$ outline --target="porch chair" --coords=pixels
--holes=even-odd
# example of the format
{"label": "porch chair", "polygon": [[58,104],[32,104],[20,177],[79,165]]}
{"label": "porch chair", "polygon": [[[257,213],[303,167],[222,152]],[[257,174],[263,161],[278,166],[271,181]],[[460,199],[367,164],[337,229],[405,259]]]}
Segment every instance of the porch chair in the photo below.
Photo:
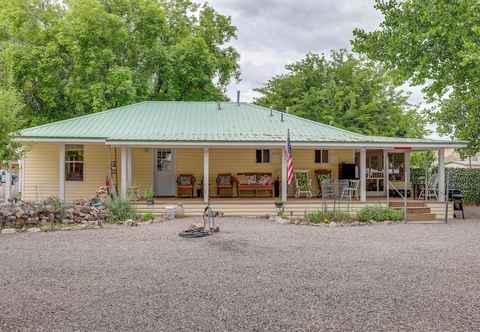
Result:
{"label": "porch chair", "polygon": [[360,182],[359,180],[349,180],[348,185],[349,186],[344,187],[342,191],[341,198],[342,199],[348,198],[349,202],[350,200],[351,202],[352,198],[358,198],[358,194],[359,190]]}
{"label": "porch chair", "polygon": [[229,173],[226,173],[222,174],[218,174],[216,180],[216,192],[217,196],[220,196],[221,192],[224,191],[230,191],[231,193],[231,197],[234,197],[234,187],[236,182],[234,177]]}
{"label": "porch chair", "polygon": [[343,194],[345,190],[349,187],[349,181],[351,180],[345,179],[340,179],[339,181],[338,179],[338,184],[336,193],[336,197],[342,199],[343,199]]}
{"label": "porch chair", "polygon": [[329,180],[330,182],[332,177],[331,174],[331,170],[327,169],[318,169],[314,171],[316,182],[317,180],[318,189],[319,187],[318,197],[322,197],[322,182],[325,180]]}
{"label": "porch chair", "polygon": [[177,196],[180,197],[194,197],[195,184],[196,180],[194,176],[191,174],[182,174],[177,177]]}
{"label": "porch chair", "polygon": [[312,198],[313,195],[312,190],[311,178],[310,178],[308,170],[295,170],[294,172],[295,186],[295,197],[298,198],[303,194],[305,194],[307,198]]}
{"label": "porch chair", "polygon": [[438,178],[436,175],[431,177],[428,181],[425,181],[425,183],[424,188],[422,188],[418,197],[418,199],[421,199],[428,200],[431,198],[438,199]]}
{"label": "porch chair", "polygon": [[330,179],[326,179],[322,181],[321,181],[320,185],[321,189],[321,198],[324,199],[329,199],[335,198],[336,194],[335,186],[334,185]]}

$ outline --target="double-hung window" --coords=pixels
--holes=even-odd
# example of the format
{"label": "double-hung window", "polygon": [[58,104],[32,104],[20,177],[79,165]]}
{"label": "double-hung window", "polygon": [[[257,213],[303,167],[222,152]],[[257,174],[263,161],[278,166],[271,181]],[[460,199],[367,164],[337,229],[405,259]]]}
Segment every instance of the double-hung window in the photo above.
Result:
{"label": "double-hung window", "polygon": [[84,181],[84,150],[83,145],[66,145],[65,150],[65,181]]}
{"label": "double-hung window", "polygon": [[257,149],[256,152],[256,163],[270,163],[270,150],[268,149]]}
{"label": "double-hung window", "polygon": [[318,150],[315,150],[315,163],[328,163],[329,161],[329,155],[328,150],[322,149]]}

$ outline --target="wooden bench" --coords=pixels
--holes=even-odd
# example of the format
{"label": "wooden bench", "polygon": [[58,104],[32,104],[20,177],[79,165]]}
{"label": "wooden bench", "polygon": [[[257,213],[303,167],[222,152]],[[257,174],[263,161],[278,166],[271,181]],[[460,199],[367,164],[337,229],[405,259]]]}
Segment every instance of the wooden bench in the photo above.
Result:
{"label": "wooden bench", "polygon": [[238,196],[241,197],[242,192],[250,191],[253,192],[255,197],[258,197],[258,192],[270,192],[271,196],[274,197],[274,183],[273,178],[271,173],[253,172],[246,173],[238,173],[236,177]]}

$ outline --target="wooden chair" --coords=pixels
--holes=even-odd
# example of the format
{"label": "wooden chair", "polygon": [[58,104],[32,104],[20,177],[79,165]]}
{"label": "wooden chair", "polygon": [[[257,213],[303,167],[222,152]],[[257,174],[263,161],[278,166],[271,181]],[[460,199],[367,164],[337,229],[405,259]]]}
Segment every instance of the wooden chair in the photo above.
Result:
{"label": "wooden chair", "polygon": [[302,195],[304,195],[309,198],[312,198],[313,195],[312,190],[311,179],[309,175],[309,171],[307,170],[295,170],[294,172],[295,186],[295,197],[298,198]]}
{"label": "wooden chair", "polygon": [[234,187],[236,183],[235,178],[229,173],[224,173],[222,174],[218,174],[216,180],[216,188],[217,196],[221,197],[220,196],[221,192],[223,191],[227,191],[231,192],[231,197],[234,197]]}
{"label": "wooden chair", "polygon": [[[194,197],[195,183],[196,179],[195,178],[192,174],[182,174],[177,177],[177,196],[180,197]],[[187,195],[183,194],[182,196],[182,192],[188,192],[188,194]]]}

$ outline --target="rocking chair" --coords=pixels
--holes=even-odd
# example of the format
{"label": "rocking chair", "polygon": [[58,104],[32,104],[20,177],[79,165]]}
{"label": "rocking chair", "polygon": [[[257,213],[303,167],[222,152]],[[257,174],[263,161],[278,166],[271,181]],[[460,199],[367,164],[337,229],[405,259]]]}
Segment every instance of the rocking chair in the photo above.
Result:
{"label": "rocking chair", "polygon": [[294,172],[295,184],[295,197],[299,199],[301,195],[305,195],[305,197],[312,198],[313,195],[312,190],[311,178],[310,178],[308,170],[297,170]]}

